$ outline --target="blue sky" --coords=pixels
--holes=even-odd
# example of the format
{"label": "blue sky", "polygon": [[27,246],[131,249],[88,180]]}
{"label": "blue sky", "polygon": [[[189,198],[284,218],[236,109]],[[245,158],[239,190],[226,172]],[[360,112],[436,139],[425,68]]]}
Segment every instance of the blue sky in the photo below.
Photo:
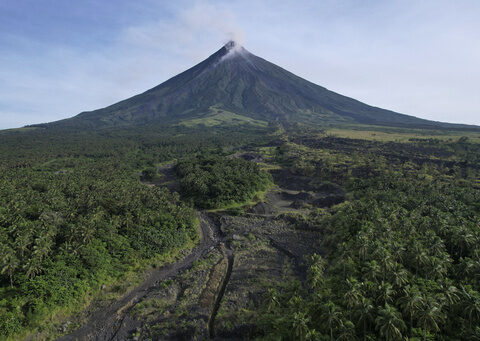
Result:
{"label": "blue sky", "polygon": [[335,91],[373,105],[428,119],[480,125],[480,2],[475,0],[454,1],[438,0],[375,1],[371,0],[275,1],[195,1],[191,0],[171,1],[139,0],[135,1],[51,0],[0,0],[0,129],[67,118],[84,111],[97,109],[144,91],[199,62],[213,53],[231,38],[235,38],[250,51],[307,79]]}

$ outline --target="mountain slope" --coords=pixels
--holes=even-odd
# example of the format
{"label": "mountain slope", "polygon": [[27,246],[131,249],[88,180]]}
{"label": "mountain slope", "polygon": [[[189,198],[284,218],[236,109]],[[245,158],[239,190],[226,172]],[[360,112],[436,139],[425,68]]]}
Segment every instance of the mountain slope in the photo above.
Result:
{"label": "mountain slope", "polygon": [[143,93],[105,108],[89,112],[84,112],[70,119],[54,122],[48,126],[92,127],[117,126],[155,122],[167,122],[175,123],[217,114],[224,111],[262,122],[281,121],[312,123],[355,123],[388,125],[447,126],[451,125],[421,119],[370,106],[348,97],[343,96],[301,78],[265,60],[250,53],[246,49],[230,41],[210,57],[184,72]]}

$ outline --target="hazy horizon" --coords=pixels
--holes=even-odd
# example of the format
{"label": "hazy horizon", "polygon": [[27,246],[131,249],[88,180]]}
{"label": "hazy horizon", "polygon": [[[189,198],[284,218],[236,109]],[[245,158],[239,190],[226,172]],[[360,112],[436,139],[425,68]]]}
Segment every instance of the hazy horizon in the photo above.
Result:
{"label": "hazy horizon", "polygon": [[7,0],[0,4],[0,130],[68,118],[82,112],[104,107],[142,92],[159,84],[208,57],[230,39],[236,40],[251,52],[329,90],[354,98],[371,105],[435,121],[480,125],[480,85],[480,24],[477,19],[480,15],[480,3],[469,1],[454,3],[447,1],[368,1],[361,4],[355,1],[304,1],[301,6],[292,1],[236,1],[218,4],[212,1],[182,1],[164,4],[148,0],[135,2],[119,1],[114,4],[99,3],[92,0],[79,3],[28,0],[22,2]]}

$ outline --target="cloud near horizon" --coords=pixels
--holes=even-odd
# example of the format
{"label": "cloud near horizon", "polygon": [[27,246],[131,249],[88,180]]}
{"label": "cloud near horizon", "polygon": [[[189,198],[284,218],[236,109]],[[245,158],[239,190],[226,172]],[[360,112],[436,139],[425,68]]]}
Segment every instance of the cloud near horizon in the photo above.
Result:
{"label": "cloud near horizon", "polygon": [[144,91],[187,69],[212,54],[230,39],[236,40],[253,53],[313,82],[345,95],[373,105],[427,119],[480,125],[480,69],[477,64],[480,57],[480,3],[466,0],[460,4],[447,1],[365,1],[304,1],[300,7],[293,1],[182,1],[164,4],[151,0],[132,2],[120,1],[114,6],[89,0],[80,3],[26,0],[21,2],[6,0],[0,4],[0,129],[9,128],[67,118],[82,112],[106,106]]}

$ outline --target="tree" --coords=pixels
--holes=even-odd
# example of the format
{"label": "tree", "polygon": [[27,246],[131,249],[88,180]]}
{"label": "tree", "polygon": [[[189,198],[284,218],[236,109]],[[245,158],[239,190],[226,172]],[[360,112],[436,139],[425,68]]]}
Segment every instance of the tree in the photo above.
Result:
{"label": "tree", "polygon": [[374,308],[369,298],[362,297],[356,306],[353,312],[353,316],[356,320],[358,324],[362,325],[363,331],[364,340],[366,340],[367,328],[368,324],[374,321]]}
{"label": "tree", "polygon": [[480,322],[480,294],[479,296],[477,292],[472,291],[469,295],[470,299],[465,300],[462,302],[462,306],[464,309],[464,314],[468,319],[470,325],[470,329],[472,329],[472,324]]}
{"label": "tree", "polygon": [[377,282],[378,278],[380,277],[381,269],[377,262],[378,261],[373,260],[369,262],[368,262],[366,266],[366,269],[362,272],[364,272],[367,279],[373,282]]}
{"label": "tree", "polygon": [[421,308],[423,304],[423,299],[417,287],[415,286],[407,286],[403,291],[403,296],[397,301],[402,309],[403,313],[408,316],[409,322],[410,332],[413,327],[413,317],[417,315]]}
{"label": "tree", "polygon": [[31,222],[27,221],[22,221],[17,228],[15,232],[16,234],[15,242],[15,246],[19,253],[19,258],[23,261],[30,245],[33,243],[33,227]]}
{"label": "tree", "polygon": [[417,319],[419,324],[422,328],[424,332],[424,340],[426,340],[427,334],[431,331],[436,332],[440,330],[438,324],[444,320],[444,315],[439,304],[431,298],[427,297],[424,297],[423,302],[418,312]]}
{"label": "tree", "polygon": [[305,313],[301,312],[297,312],[293,314],[293,318],[292,325],[293,331],[296,338],[297,339],[301,341],[305,340],[309,332],[308,323],[310,322],[310,318],[305,315]]}
{"label": "tree", "polygon": [[460,299],[459,295],[459,291],[455,286],[451,285],[449,286],[442,286],[442,292],[448,305],[451,306],[455,305]]}
{"label": "tree", "polygon": [[309,265],[307,273],[307,280],[309,284],[312,289],[318,289],[323,282],[324,281],[323,274],[325,270],[326,265],[326,261],[319,255],[315,253],[307,259]]}
{"label": "tree", "polygon": [[404,269],[402,265],[398,263],[395,263],[389,272],[389,276],[391,281],[397,289],[403,287],[408,281],[408,272]]}
{"label": "tree", "polygon": [[349,341],[356,340],[357,338],[355,332],[355,328],[354,324],[350,321],[343,321],[339,327],[339,334],[337,338],[338,341]]}
{"label": "tree", "polygon": [[342,322],[342,315],[340,310],[334,303],[330,301],[323,306],[323,314],[322,312],[321,318],[324,323],[324,325],[328,328],[330,335],[330,339],[334,341],[333,332]]}
{"label": "tree", "polygon": [[278,300],[278,293],[276,289],[272,288],[271,288],[266,292],[265,297],[265,302],[267,309],[267,311],[271,312],[275,312],[278,307],[280,304]]}
{"label": "tree", "polygon": [[154,167],[148,167],[142,171],[142,176],[145,180],[149,181],[153,180],[157,173],[157,169]]}
{"label": "tree", "polygon": [[10,246],[4,245],[1,249],[2,253],[2,257],[0,260],[1,270],[1,274],[5,274],[5,273],[9,276],[10,282],[10,286],[13,287],[13,276],[15,271],[19,265],[20,263],[15,253],[15,252]]}
{"label": "tree", "polygon": [[347,286],[348,288],[346,292],[343,297],[343,302],[345,303],[346,307],[350,309],[350,310],[363,298],[362,295],[360,288],[360,284],[354,279],[353,278],[349,278],[346,282],[347,282]]}
{"label": "tree", "polygon": [[393,298],[396,293],[391,284],[387,282],[382,281],[378,287],[377,293],[377,301],[378,303],[383,305],[392,301]]}
{"label": "tree", "polygon": [[403,340],[403,333],[406,328],[405,324],[401,317],[400,313],[392,306],[385,304],[384,308],[380,309],[378,313],[378,316],[375,321],[376,325],[376,329],[380,332],[380,335],[384,337],[388,341]]}

